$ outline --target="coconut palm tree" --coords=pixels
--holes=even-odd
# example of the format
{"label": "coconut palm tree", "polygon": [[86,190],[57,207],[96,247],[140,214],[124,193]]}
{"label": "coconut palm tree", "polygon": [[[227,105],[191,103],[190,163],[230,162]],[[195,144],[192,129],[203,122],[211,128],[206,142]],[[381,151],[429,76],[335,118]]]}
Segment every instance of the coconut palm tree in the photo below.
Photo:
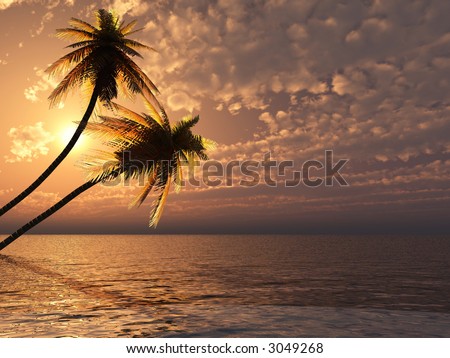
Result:
{"label": "coconut palm tree", "polygon": [[150,102],[146,101],[149,114],[138,114],[117,104],[111,104],[119,115],[114,117],[100,116],[100,123],[88,123],[87,130],[103,140],[110,150],[96,151],[94,156],[86,157],[82,165],[88,172],[88,181],[76,189],[56,204],[32,220],[0,243],[0,251],[26,232],[53,214],[79,195],[95,185],[99,183],[115,180],[121,175],[124,180],[131,178],[145,179],[145,185],[130,206],[140,206],[152,190],[157,194],[150,215],[149,227],[156,227],[163,211],[164,204],[167,198],[172,181],[177,192],[181,187],[183,179],[182,168],[185,164],[192,165],[197,160],[207,160],[206,150],[214,146],[214,142],[192,133],[192,127],[199,121],[199,117],[186,117],[175,125],[171,127],[167,115],[161,107],[158,112]]}
{"label": "coconut palm tree", "polygon": [[157,101],[153,94],[159,92],[152,82],[130,57],[143,57],[135,50],[152,48],[126,37],[140,30],[133,30],[136,24],[136,20],[124,25],[114,13],[101,9],[95,12],[96,20],[95,26],[79,19],[73,18],[69,21],[70,27],[57,30],[57,36],[62,39],[69,39],[77,41],[68,46],[74,50],[56,61],[46,70],[50,76],[67,74],[49,96],[50,104],[55,105],[65,98],[69,90],[80,86],[92,93],[86,110],[73,136],[65,148],[43,173],[32,184],[0,210],[0,216],[7,212],[33,192],[56,168],[65,158],[75,145],[85,128],[98,100],[109,106],[112,100],[117,97],[119,89],[127,96],[142,94],[150,100]]}

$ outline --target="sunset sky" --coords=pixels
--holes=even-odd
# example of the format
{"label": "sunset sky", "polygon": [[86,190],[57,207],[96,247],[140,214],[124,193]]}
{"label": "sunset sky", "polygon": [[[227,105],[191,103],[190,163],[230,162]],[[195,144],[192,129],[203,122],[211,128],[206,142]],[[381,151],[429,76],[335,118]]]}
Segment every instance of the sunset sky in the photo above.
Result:
{"label": "sunset sky", "polygon": [[[264,0],[241,1],[161,0],[67,1],[0,0],[0,96],[2,115],[0,126],[0,205],[4,205],[34,180],[60,152],[88,104],[79,92],[71,92],[61,108],[50,108],[47,97],[58,82],[43,72],[48,65],[68,52],[67,43],[54,37],[55,29],[67,26],[70,16],[93,22],[92,11],[101,7],[115,10],[127,20],[137,19],[142,30],[134,38],[155,48],[158,52],[143,52],[144,58],[135,60],[160,89],[160,99],[173,123],[188,114],[201,115],[196,132],[217,142],[217,148],[210,152],[210,158],[225,164],[233,160],[262,160],[270,151],[272,161],[292,160],[297,171],[306,160],[324,160],[325,150],[333,150],[335,160],[349,159],[340,172],[350,186],[333,185],[310,188],[305,186],[285,187],[279,176],[275,188],[262,183],[252,188],[239,186],[242,176],[236,172],[231,185],[191,187],[170,195],[157,230],[148,228],[151,199],[138,209],[129,210],[128,205],[138,191],[135,186],[94,187],[36,228],[33,233],[422,233],[450,233],[450,221],[450,2],[438,0]],[[64,163],[34,194],[0,219],[0,233],[9,234],[84,182],[86,175],[77,163],[96,143],[84,134],[82,140]],[[131,108],[142,110],[139,97],[133,102],[120,98],[116,101]],[[323,177],[323,170],[312,170],[315,177]]]}

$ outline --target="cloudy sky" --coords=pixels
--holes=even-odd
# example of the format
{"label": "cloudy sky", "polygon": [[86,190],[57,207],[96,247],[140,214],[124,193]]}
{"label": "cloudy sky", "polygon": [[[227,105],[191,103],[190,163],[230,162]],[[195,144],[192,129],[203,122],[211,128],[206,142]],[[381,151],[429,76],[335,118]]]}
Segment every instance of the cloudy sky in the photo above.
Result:
{"label": "cloudy sky", "polygon": [[[59,79],[49,79],[43,71],[48,65],[66,53],[66,44],[53,36],[56,28],[65,27],[71,16],[93,22],[92,11],[100,7],[114,9],[127,20],[137,19],[143,29],[134,38],[155,48],[158,52],[145,52],[143,60],[135,60],[161,90],[160,99],[174,122],[189,113],[201,115],[196,131],[218,143],[210,158],[225,165],[235,160],[261,162],[270,155],[271,160],[292,162],[283,175],[271,174],[276,185],[269,185],[262,180],[250,188],[239,183],[249,177],[233,169],[233,177],[213,186],[188,187],[179,194],[171,193],[162,220],[156,230],[147,228],[151,200],[138,209],[128,210],[128,204],[137,192],[135,184],[93,188],[33,231],[49,233],[209,233],[277,233],[380,233],[385,232],[450,233],[450,102],[450,2],[438,0],[259,0],[241,1],[161,0],[157,1],[121,0],[92,2],[83,0],[0,0],[0,97],[2,112],[0,127],[0,204],[6,203],[35,179],[60,152],[82,114],[87,103],[78,92],[71,93],[61,108],[50,108],[47,98]],[[87,136],[44,185],[25,201],[0,219],[0,232],[8,233],[29,220],[84,182],[86,175],[76,164],[95,144]],[[324,161],[325,150],[333,151],[334,161],[349,159],[340,172],[349,185],[343,187],[337,182],[312,188],[302,184],[288,187],[284,184],[309,160]],[[121,98],[117,101],[131,108],[140,108],[139,98],[134,103]],[[314,179],[325,177],[325,170],[313,168],[310,173]],[[262,166],[255,169],[263,176]]]}

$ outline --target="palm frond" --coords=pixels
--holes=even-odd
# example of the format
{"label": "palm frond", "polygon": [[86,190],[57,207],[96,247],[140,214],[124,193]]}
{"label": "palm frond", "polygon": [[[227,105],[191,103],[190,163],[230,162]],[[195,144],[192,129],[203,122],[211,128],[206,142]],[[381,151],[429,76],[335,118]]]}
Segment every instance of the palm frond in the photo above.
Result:
{"label": "palm frond", "polygon": [[73,28],[62,28],[56,30],[56,37],[66,40],[70,40],[83,41],[90,40],[94,39],[94,35],[91,33],[87,31],[79,29]]}
{"label": "palm frond", "polygon": [[187,162],[192,172],[199,160],[207,159],[206,149],[215,143],[192,133],[192,127],[199,121],[199,117],[186,117],[171,128],[167,115],[162,106],[158,110],[151,102],[147,101],[148,113],[139,114],[113,102],[112,107],[118,116],[100,116],[100,121],[88,124],[86,130],[102,140],[105,145],[110,149],[109,156],[100,154],[96,159],[85,160],[84,166],[89,172],[90,178],[107,180],[120,172],[125,179],[139,179],[146,178],[146,182],[139,194],[135,197],[130,206],[140,206],[152,191],[158,195],[152,204],[149,222],[149,226],[156,227],[162,215],[172,181],[174,185],[175,192],[179,192],[183,185],[183,167]]}
{"label": "palm frond", "polygon": [[194,170],[198,163],[197,158],[197,153],[193,151],[182,150],[181,153],[183,153],[183,157],[189,166],[189,171]]}
{"label": "palm frond", "polygon": [[158,89],[142,70],[129,58],[122,57],[118,55],[117,59],[120,64],[119,70],[123,75],[124,80],[130,90],[136,93],[141,93],[147,98],[158,102],[156,98],[154,93],[159,93]]}
{"label": "palm frond", "polygon": [[185,132],[197,124],[199,120],[199,116],[194,117],[190,116],[186,116],[174,126],[171,132],[175,134]]}
{"label": "palm frond", "polygon": [[161,114],[162,120],[163,118],[164,125],[166,129],[166,130],[170,130],[170,122],[166,112],[162,106],[158,103],[158,104],[160,108]]}
{"label": "palm frond", "polygon": [[89,123],[86,128],[87,133],[91,133],[104,144],[116,148],[121,148],[126,149],[139,141],[144,133],[144,127],[131,120],[124,118],[120,118],[100,116],[101,122]]}
{"label": "palm frond", "polygon": [[147,182],[140,194],[129,204],[129,208],[135,207],[139,207],[145,200],[153,188],[154,185],[156,180],[155,170],[152,170],[148,176]]}
{"label": "palm frond", "polygon": [[217,148],[217,142],[214,141],[206,138],[202,137],[202,145],[206,151],[211,151]]}
{"label": "palm frond", "polygon": [[130,56],[135,57],[143,58],[143,56],[138,52],[132,48],[128,46],[122,44],[118,46],[124,53]]}
{"label": "palm frond", "polygon": [[84,60],[77,64],[64,78],[52,92],[49,97],[50,104],[53,106],[57,104],[64,99],[70,89],[82,83],[84,79],[89,77],[91,73],[90,69],[89,56],[87,56]]}
{"label": "palm frond", "polygon": [[119,160],[111,153],[107,151],[97,150],[93,150],[91,155],[85,155],[82,161],[77,164],[87,172],[87,180],[95,180],[102,181],[106,179],[116,172],[119,172],[121,168],[121,164]]}
{"label": "palm frond", "polygon": [[[158,111],[154,106],[147,98],[143,97],[144,104],[147,109],[149,112],[149,116],[155,121],[162,127],[166,129],[167,129],[166,123],[165,122],[162,117]],[[158,104],[159,106],[159,101]],[[170,124],[169,127],[170,129]]]}
{"label": "palm frond", "polygon": [[[136,33],[144,30],[144,28],[138,28],[138,29],[131,31],[126,34],[126,36],[129,36]],[[157,51],[152,48],[149,48],[152,50]]]}
{"label": "palm frond", "polygon": [[87,22],[86,22],[77,18],[72,17],[69,21],[69,24],[73,27],[78,28],[82,30],[90,32],[95,32],[99,30]]}
{"label": "palm frond", "polygon": [[138,83],[142,84],[145,89],[146,87],[150,93],[151,91],[151,96],[148,98],[154,98],[153,92],[158,93],[160,93],[159,92],[156,86],[148,77],[139,67],[135,62],[130,59],[128,59],[122,58],[121,64],[122,64],[129,74],[133,76],[135,79],[136,83]]}
{"label": "palm frond", "polygon": [[124,45],[130,48],[135,49],[141,49],[150,50],[156,52],[157,52],[154,48],[150,47],[139,42],[134,40],[128,39],[123,39],[123,41]]}
{"label": "palm frond", "polygon": [[150,216],[149,226],[152,227],[156,228],[159,221],[162,215],[165,204],[170,188],[171,175],[169,174],[166,181],[164,183],[162,187],[162,191],[158,198],[155,202],[154,204],[154,208],[151,213]]}
{"label": "palm frond", "polygon": [[121,23],[121,27],[120,25],[119,30],[124,36],[129,34],[133,29],[136,25],[137,24],[137,20],[135,20],[131,21],[131,22],[124,26],[123,27]]}
{"label": "palm frond", "polygon": [[183,177],[182,164],[179,156],[176,156],[176,163],[177,163],[174,169],[175,175],[174,181],[175,185],[175,191],[176,193],[180,192],[181,189],[183,184]]}
{"label": "palm frond", "polygon": [[[131,91],[128,87],[126,83],[122,72],[118,72],[116,79],[116,81],[118,88],[119,95],[132,101],[135,96],[135,92]],[[108,107],[112,108],[112,104],[110,102]]]}
{"label": "palm frond", "polygon": [[131,120],[145,127],[149,127],[149,123],[146,118],[139,114],[125,107],[113,102],[112,104],[112,108],[124,117],[126,117]]}
{"label": "palm frond", "polygon": [[[65,96],[68,90],[88,82],[94,84],[98,92],[98,99],[108,106],[112,100],[118,96],[119,91],[128,97],[140,94],[157,103],[156,95],[158,91],[155,85],[141,69],[130,58],[135,57],[142,57],[138,50],[151,48],[137,41],[127,38],[133,31],[136,21],[124,25],[117,14],[111,11],[100,9],[95,12],[97,27],[74,17],[68,23],[72,26],[56,30],[56,36],[63,39],[76,40],[67,47],[76,49],[56,61],[47,70],[52,76],[69,72],[50,96],[52,106]],[[86,59],[91,62],[82,64]],[[82,67],[86,71],[79,71]]]}
{"label": "palm frond", "polygon": [[95,47],[96,43],[95,40],[84,40],[86,41],[82,41],[76,42],[65,47],[67,48],[71,48],[86,47],[90,46],[92,50],[94,45]]}
{"label": "palm frond", "polygon": [[111,11],[108,11],[104,9],[100,9],[95,12],[96,21],[97,23],[97,27],[100,29],[107,29],[109,30],[118,29],[118,25],[119,19],[117,15]]}
{"label": "palm frond", "polygon": [[49,67],[44,71],[50,75],[57,75],[65,72],[75,64],[81,61],[85,58],[92,53],[92,48],[88,47],[83,47],[78,49],[77,49],[62,57],[49,66]]}
{"label": "palm frond", "polygon": [[[79,92],[82,103],[85,104],[89,103],[89,102],[92,97],[93,92],[95,87],[95,82],[90,81],[90,79],[86,78],[76,90]],[[105,107],[101,102],[102,101],[96,101],[93,113],[91,116],[92,121],[98,117],[98,116],[102,115],[103,111]]]}

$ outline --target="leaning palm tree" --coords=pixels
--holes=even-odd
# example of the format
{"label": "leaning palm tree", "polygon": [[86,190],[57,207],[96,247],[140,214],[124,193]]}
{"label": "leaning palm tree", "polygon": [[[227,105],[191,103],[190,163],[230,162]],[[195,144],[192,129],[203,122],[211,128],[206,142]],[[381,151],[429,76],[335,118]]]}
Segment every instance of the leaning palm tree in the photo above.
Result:
{"label": "leaning palm tree", "polygon": [[135,50],[152,48],[126,37],[140,30],[133,30],[136,24],[136,20],[125,24],[111,12],[102,9],[95,12],[96,20],[96,27],[75,17],[70,20],[70,27],[57,30],[57,37],[64,39],[72,39],[76,41],[67,47],[75,49],[52,64],[46,71],[51,75],[67,74],[49,96],[50,104],[54,105],[60,103],[71,89],[82,86],[91,93],[89,104],[72,138],[61,153],[39,177],[32,184],[0,210],[0,216],[7,212],[33,192],[56,168],[65,158],[75,145],[85,128],[98,100],[109,106],[112,100],[117,97],[119,90],[128,96],[140,94],[157,103],[154,93],[158,92],[157,88],[130,57],[143,57]]}
{"label": "leaning palm tree", "polygon": [[116,179],[121,175],[124,180],[132,178],[146,179],[142,191],[129,206],[140,206],[152,190],[157,194],[150,215],[149,226],[155,228],[162,214],[164,204],[168,195],[172,181],[177,192],[181,188],[183,180],[182,169],[184,165],[192,166],[195,160],[207,160],[206,150],[214,146],[214,142],[192,133],[192,127],[199,121],[199,117],[187,117],[171,127],[167,115],[161,107],[159,111],[146,100],[149,114],[139,114],[116,104],[112,104],[113,108],[117,110],[119,115],[115,117],[100,116],[100,122],[88,124],[87,130],[103,140],[110,150],[99,150],[95,152],[95,156],[86,157],[82,165],[88,172],[88,181],[79,187],[52,207],[35,218],[0,243],[0,251],[26,232],[53,214],[72,200],[96,184]]}

